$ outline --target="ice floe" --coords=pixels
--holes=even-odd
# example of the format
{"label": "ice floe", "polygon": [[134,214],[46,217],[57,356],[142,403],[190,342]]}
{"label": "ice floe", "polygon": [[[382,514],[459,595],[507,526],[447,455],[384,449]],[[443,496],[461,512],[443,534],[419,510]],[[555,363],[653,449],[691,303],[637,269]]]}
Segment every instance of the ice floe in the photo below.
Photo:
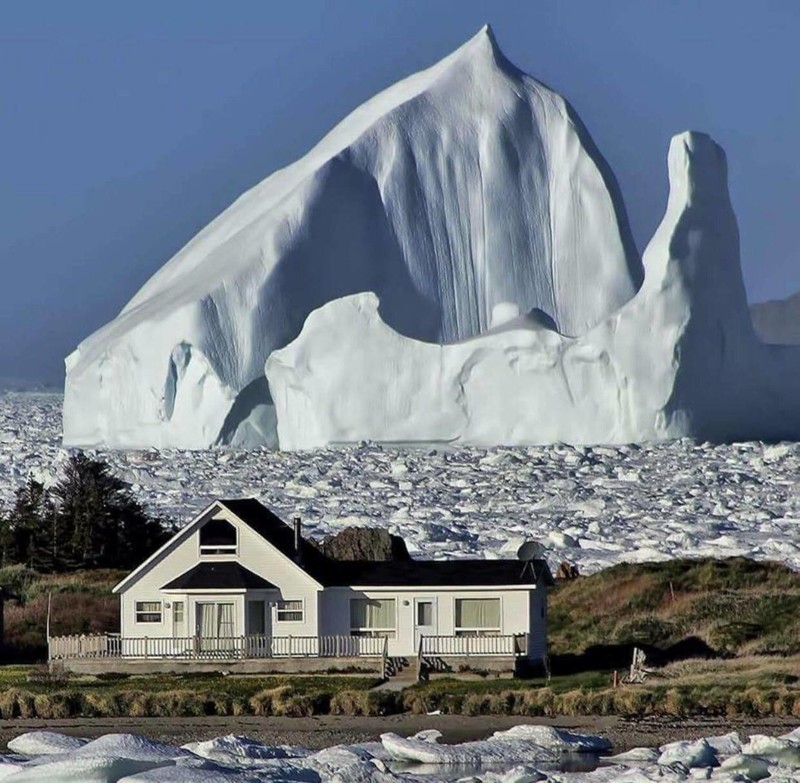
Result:
{"label": "ice floe", "polygon": [[[717,737],[671,743],[658,749],[639,748],[603,759],[608,763],[588,771],[565,771],[564,759],[574,758],[574,753],[607,750],[610,743],[599,737],[534,725],[499,731],[486,740],[448,745],[440,742],[441,734],[433,729],[405,739],[394,733],[382,734],[381,743],[342,745],[313,752],[300,748],[265,744],[251,738],[232,735],[178,747],[127,734],[108,735],[83,745],[68,747],[73,739],[53,732],[35,732],[16,738],[8,747],[41,748],[42,752],[27,759],[18,755],[0,755],[0,780],[18,782],[79,783],[421,783],[451,783],[463,771],[458,783],[638,783],[709,780],[721,783],[756,781],[800,781],[800,758],[794,738],[800,735],[800,729],[782,737],[752,736],[743,744],[735,732]],[[415,767],[390,767],[383,759],[427,764],[424,778]]]}
{"label": "ice floe", "polygon": [[[757,441],[715,446],[681,439],[675,442],[634,446],[579,448],[563,445],[517,448],[404,449],[366,444],[304,453],[224,449],[201,451],[97,451],[155,513],[185,523],[214,497],[255,496],[286,519],[300,515],[310,535],[326,535],[349,525],[385,526],[406,539],[413,555],[428,557],[513,557],[518,545],[529,537],[543,542],[552,567],[567,559],[585,573],[619,562],[680,557],[747,555],[756,559],[781,561],[800,569],[800,543],[795,536],[800,515],[800,443],[767,445]],[[60,395],[0,393],[0,505],[9,506],[16,488],[31,477],[50,484],[67,454],[60,444]]]}

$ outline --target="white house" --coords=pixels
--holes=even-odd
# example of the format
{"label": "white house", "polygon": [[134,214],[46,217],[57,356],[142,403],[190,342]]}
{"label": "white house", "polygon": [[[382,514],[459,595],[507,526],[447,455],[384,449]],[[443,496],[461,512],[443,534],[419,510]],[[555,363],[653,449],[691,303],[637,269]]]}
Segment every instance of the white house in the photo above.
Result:
{"label": "white house", "polygon": [[553,580],[544,560],[473,560],[365,562],[334,561],[322,555],[315,546],[302,538],[299,521],[290,527],[255,499],[216,500],[114,588],[120,598],[121,630],[119,638],[89,641],[51,640],[51,658],[186,659],[244,660],[382,657],[405,659],[473,657],[543,659],[546,654],[547,624],[547,590]]}

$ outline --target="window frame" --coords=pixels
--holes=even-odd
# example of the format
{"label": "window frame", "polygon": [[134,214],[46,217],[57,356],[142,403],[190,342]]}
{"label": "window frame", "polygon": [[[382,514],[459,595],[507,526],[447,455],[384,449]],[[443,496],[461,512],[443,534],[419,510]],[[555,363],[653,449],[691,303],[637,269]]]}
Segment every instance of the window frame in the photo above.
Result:
{"label": "window frame", "polygon": [[[276,623],[301,623],[305,622],[305,600],[301,598],[299,599],[282,599],[275,602],[275,613]],[[281,605],[290,604],[299,604],[299,609],[295,608],[289,609]],[[281,617],[282,613],[286,614],[299,615],[299,617]]]}
{"label": "window frame", "polygon": [[[238,526],[226,519],[222,518],[216,518],[211,520],[200,528],[197,535],[199,557],[212,557],[217,556],[228,557],[232,555],[238,557],[239,553],[240,532]],[[208,523],[210,524],[214,522],[223,522],[230,526],[233,530],[235,535],[235,544],[202,544],[202,533]]]}
{"label": "window frame", "polygon": [[[163,601],[159,600],[138,600],[134,602],[134,621],[136,624],[147,625],[161,624],[163,621],[163,609],[164,611]],[[158,605],[158,611],[153,610],[139,609],[144,605]],[[144,616],[150,616],[158,618],[156,619],[139,619]]]}
{"label": "window frame", "polygon": [[[494,595],[496,596],[466,596],[454,597],[453,608],[453,620],[454,636],[462,638],[471,637],[486,637],[499,636],[503,635],[503,597]],[[458,602],[464,600],[486,600],[497,601],[499,625],[482,627],[462,626],[458,626]]]}
{"label": "window frame", "polygon": [[[172,620],[173,636],[176,638],[183,638],[187,636],[187,610],[186,601],[182,600],[172,601]],[[176,633],[178,629],[177,626],[180,621],[184,633]],[[180,620],[177,618],[180,611]]]}
{"label": "window frame", "polygon": [[[350,598],[348,603],[349,615],[350,636],[360,637],[396,639],[398,630],[398,600],[396,597],[384,598],[363,597]],[[354,601],[392,601],[394,605],[393,617],[394,627],[371,627],[367,626],[359,627],[353,625],[353,614],[352,605]]]}

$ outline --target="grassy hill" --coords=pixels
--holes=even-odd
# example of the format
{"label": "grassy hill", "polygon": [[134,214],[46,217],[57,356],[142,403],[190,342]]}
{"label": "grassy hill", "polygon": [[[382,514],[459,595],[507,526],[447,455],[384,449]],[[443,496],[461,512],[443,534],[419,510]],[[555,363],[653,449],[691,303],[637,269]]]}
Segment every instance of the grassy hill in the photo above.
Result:
{"label": "grassy hill", "polygon": [[788,655],[800,652],[800,575],[778,563],[756,562],[742,558],[725,559],[675,560],[656,563],[618,565],[587,577],[561,583],[552,593],[549,605],[549,650],[554,657],[637,645],[675,653],[667,658],[709,655]]}
{"label": "grassy hill", "polygon": [[102,569],[61,574],[41,575],[22,566],[11,566],[0,569],[0,585],[21,598],[22,602],[8,601],[5,606],[5,641],[1,653],[3,662],[16,661],[34,662],[47,660],[46,628],[48,596],[51,595],[51,632],[53,636],[86,633],[96,633],[119,630],[118,597],[111,594],[111,588],[124,577],[126,572]]}

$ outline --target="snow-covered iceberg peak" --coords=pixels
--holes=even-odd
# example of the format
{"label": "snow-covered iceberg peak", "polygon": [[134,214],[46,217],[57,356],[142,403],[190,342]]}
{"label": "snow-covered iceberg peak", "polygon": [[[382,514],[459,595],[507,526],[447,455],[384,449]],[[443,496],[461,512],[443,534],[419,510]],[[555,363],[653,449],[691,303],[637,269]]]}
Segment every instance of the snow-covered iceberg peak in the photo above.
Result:
{"label": "snow-covered iceberg peak", "polygon": [[310,315],[299,338],[270,356],[266,370],[277,407],[281,447],[306,448],[331,443],[363,440],[444,441],[476,444],[621,443],[691,436],[711,440],[800,438],[800,350],[759,344],[751,328],[739,262],[738,230],[728,194],[725,155],[705,134],[685,133],[673,138],[668,157],[670,195],[665,215],[644,254],[645,281],[634,298],[585,334],[570,338],[532,319],[514,318],[488,333],[453,345],[429,345],[406,338],[383,322],[374,294],[362,294],[331,303]]}
{"label": "snow-covered iceberg peak", "polygon": [[205,447],[213,443],[268,444],[275,440],[275,412],[262,368],[271,353],[296,339],[308,315],[327,302],[370,290],[380,298],[382,319],[401,335],[433,343],[452,343],[479,335],[491,328],[495,314],[541,312],[561,334],[576,336],[586,333],[630,299],[641,284],[642,273],[614,178],[576,114],[562,97],[513,66],[501,52],[488,26],[441,62],[386,89],[350,114],[303,157],[254,186],[197,235],[141,288],[117,318],[83,341],[67,361],[63,440],[70,445]]}

